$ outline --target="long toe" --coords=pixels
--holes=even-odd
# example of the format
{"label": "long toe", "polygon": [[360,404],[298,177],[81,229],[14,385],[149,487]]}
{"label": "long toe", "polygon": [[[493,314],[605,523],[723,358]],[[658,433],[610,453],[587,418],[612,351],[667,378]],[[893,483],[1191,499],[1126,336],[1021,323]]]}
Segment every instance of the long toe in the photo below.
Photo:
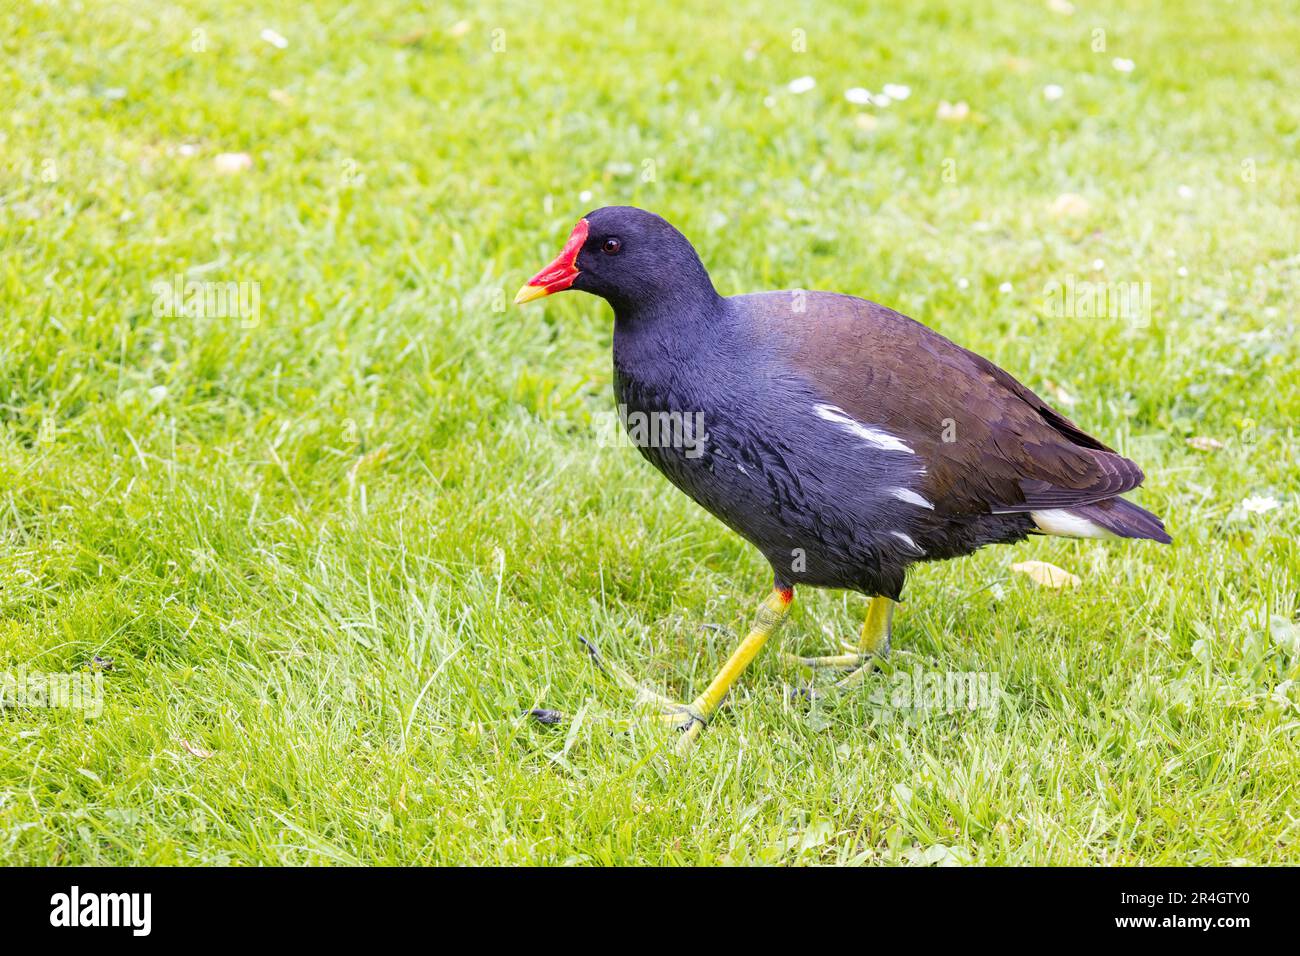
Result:
{"label": "long toe", "polygon": [[879,669],[878,665],[879,659],[873,655],[866,658],[865,662],[833,685],[835,690],[842,693],[859,687],[868,677]]}
{"label": "long toe", "polygon": [[865,659],[862,654],[853,652],[836,655],[816,656],[804,656],[789,654],[783,654],[782,659],[787,665],[814,668],[828,668],[851,669],[861,666]]}

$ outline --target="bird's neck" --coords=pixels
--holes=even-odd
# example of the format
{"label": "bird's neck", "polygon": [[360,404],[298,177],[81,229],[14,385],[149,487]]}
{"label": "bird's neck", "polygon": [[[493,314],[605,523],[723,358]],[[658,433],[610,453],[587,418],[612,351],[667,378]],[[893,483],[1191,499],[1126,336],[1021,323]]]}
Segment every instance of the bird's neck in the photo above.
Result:
{"label": "bird's neck", "polygon": [[630,406],[652,408],[685,406],[699,408],[701,392],[716,383],[719,362],[724,368],[732,362],[738,350],[736,323],[728,300],[715,296],[705,303],[699,299],[663,303],[631,313],[617,311],[613,339],[613,357],[616,397]]}

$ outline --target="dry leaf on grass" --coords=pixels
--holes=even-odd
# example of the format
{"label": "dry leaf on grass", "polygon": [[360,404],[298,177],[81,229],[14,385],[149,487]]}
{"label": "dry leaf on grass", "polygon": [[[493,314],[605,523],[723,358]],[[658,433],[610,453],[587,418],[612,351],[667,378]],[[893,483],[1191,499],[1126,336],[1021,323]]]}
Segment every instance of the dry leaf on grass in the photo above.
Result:
{"label": "dry leaf on grass", "polygon": [[1052,215],[1059,218],[1079,218],[1087,215],[1091,206],[1087,199],[1079,194],[1071,193],[1063,193],[1056,198],[1049,207]]}
{"label": "dry leaf on grass", "polygon": [[1186,444],[1192,448],[1201,451],[1213,451],[1224,448],[1223,443],[1211,437],[1205,436],[1195,436],[1186,440]]}
{"label": "dry leaf on grass", "polygon": [[176,738],[178,743],[189,753],[194,756],[202,759],[206,759],[212,757],[212,752],[191,743],[187,740],[183,738]]}
{"label": "dry leaf on grass", "polygon": [[214,156],[214,166],[219,173],[228,174],[242,173],[252,167],[253,161],[250,154],[241,152],[242,153],[222,153]]}
{"label": "dry leaf on grass", "polygon": [[1063,387],[1049,380],[1047,384],[1055,399],[1061,404],[1072,407],[1077,404],[1077,399]]}
{"label": "dry leaf on grass", "polygon": [[1038,585],[1052,588],[1075,587],[1081,585],[1081,578],[1059,567],[1047,562],[1033,560],[1011,564],[1012,570],[1026,575]]}

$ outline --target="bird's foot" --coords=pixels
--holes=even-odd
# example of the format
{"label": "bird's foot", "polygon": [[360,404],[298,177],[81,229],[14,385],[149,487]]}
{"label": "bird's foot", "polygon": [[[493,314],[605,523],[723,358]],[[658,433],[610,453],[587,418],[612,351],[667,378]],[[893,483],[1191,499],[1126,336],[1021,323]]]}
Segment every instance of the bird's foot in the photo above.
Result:
{"label": "bird's foot", "polygon": [[651,720],[661,725],[678,730],[682,735],[676,748],[679,755],[688,752],[707,724],[709,718],[698,701],[688,704],[681,703],[642,685],[623,669],[605,660],[590,640],[580,637],[597,669],[610,680],[634,694],[634,707]]}
{"label": "bird's foot", "polygon": [[[681,735],[676,749],[679,754],[687,754],[708,723],[708,718],[698,701],[691,704],[684,704],[637,683],[625,670],[604,660],[592,642],[580,637],[598,670],[611,681],[634,694],[633,707],[641,720],[679,731]],[[547,708],[529,710],[528,715],[540,725],[553,726],[569,722],[570,716],[561,711]],[[629,718],[605,717],[597,719],[626,731],[631,729],[632,722]]]}
{"label": "bird's foot", "polygon": [[844,670],[851,670],[859,667],[873,656],[852,651],[836,655],[814,656],[804,656],[786,653],[781,655],[782,662],[790,666],[798,666],[816,669],[825,668],[832,668]]}
{"label": "bird's foot", "polygon": [[883,668],[885,659],[883,655],[869,654],[859,665],[855,667],[845,676],[833,684],[834,691],[841,693],[857,688],[873,673]]}
{"label": "bird's foot", "polygon": [[[633,692],[641,708],[651,710],[656,719],[682,733],[676,749],[679,755],[689,751],[735,682],[777,629],[788,613],[793,597],[793,587],[780,585],[779,580],[777,586],[759,606],[751,629],[702,693],[689,704],[682,704],[641,685],[622,669],[604,660],[590,640],[582,639],[595,665],[607,678]],[[552,711],[534,711],[534,718],[549,724],[563,720]]]}
{"label": "bird's foot", "polygon": [[881,658],[872,654],[847,654],[823,657],[801,657],[793,655],[784,655],[784,659],[790,664],[818,669],[836,669],[849,672],[826,688],[818,688],[811,681],[789,689],[789,699],[793,702],[815,702],[849,691],[861,685],[870,675],[886,666]]}
{"label": "bird's foot", "polygon": [[[816,669],[826,668],[843,670],[850,672],[832,686],[835,691],[845,691],[858,686],[869,675],[883,665],[889,654],[891,642],[891,625],[894,602],[885,597],[875,597],[869,607],[860,638],[855,644],[843,643],[841,654],[821,656],[806,656],[783,654],[782,659],[786,664]],[[801,696],[814,700],[822,695],[812,689],[801,690]]]}
{"label": "bird's foot", "polygon": [[842,641],[842,652],[838,654],[815,656],[807,656],[785,653],[780,656],[785,665],[815,669],[835,669],[854,672],[886,660],[890,651],[890,641],[887,635],[871,644],[864,641],[854,644]]}

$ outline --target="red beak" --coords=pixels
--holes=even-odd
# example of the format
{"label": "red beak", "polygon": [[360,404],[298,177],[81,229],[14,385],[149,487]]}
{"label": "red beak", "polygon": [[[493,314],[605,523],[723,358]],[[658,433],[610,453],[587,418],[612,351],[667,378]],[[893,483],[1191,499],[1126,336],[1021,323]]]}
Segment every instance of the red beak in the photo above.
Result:
{"label": "red beak", "polygon": [[589,224],[586,219],[581,219],[577,223],[559,255],[545,268],[539,272],[520,289],[514,300],[517,305],[569,288],[580,273],[576,266],[576,260],[588,236]]}

